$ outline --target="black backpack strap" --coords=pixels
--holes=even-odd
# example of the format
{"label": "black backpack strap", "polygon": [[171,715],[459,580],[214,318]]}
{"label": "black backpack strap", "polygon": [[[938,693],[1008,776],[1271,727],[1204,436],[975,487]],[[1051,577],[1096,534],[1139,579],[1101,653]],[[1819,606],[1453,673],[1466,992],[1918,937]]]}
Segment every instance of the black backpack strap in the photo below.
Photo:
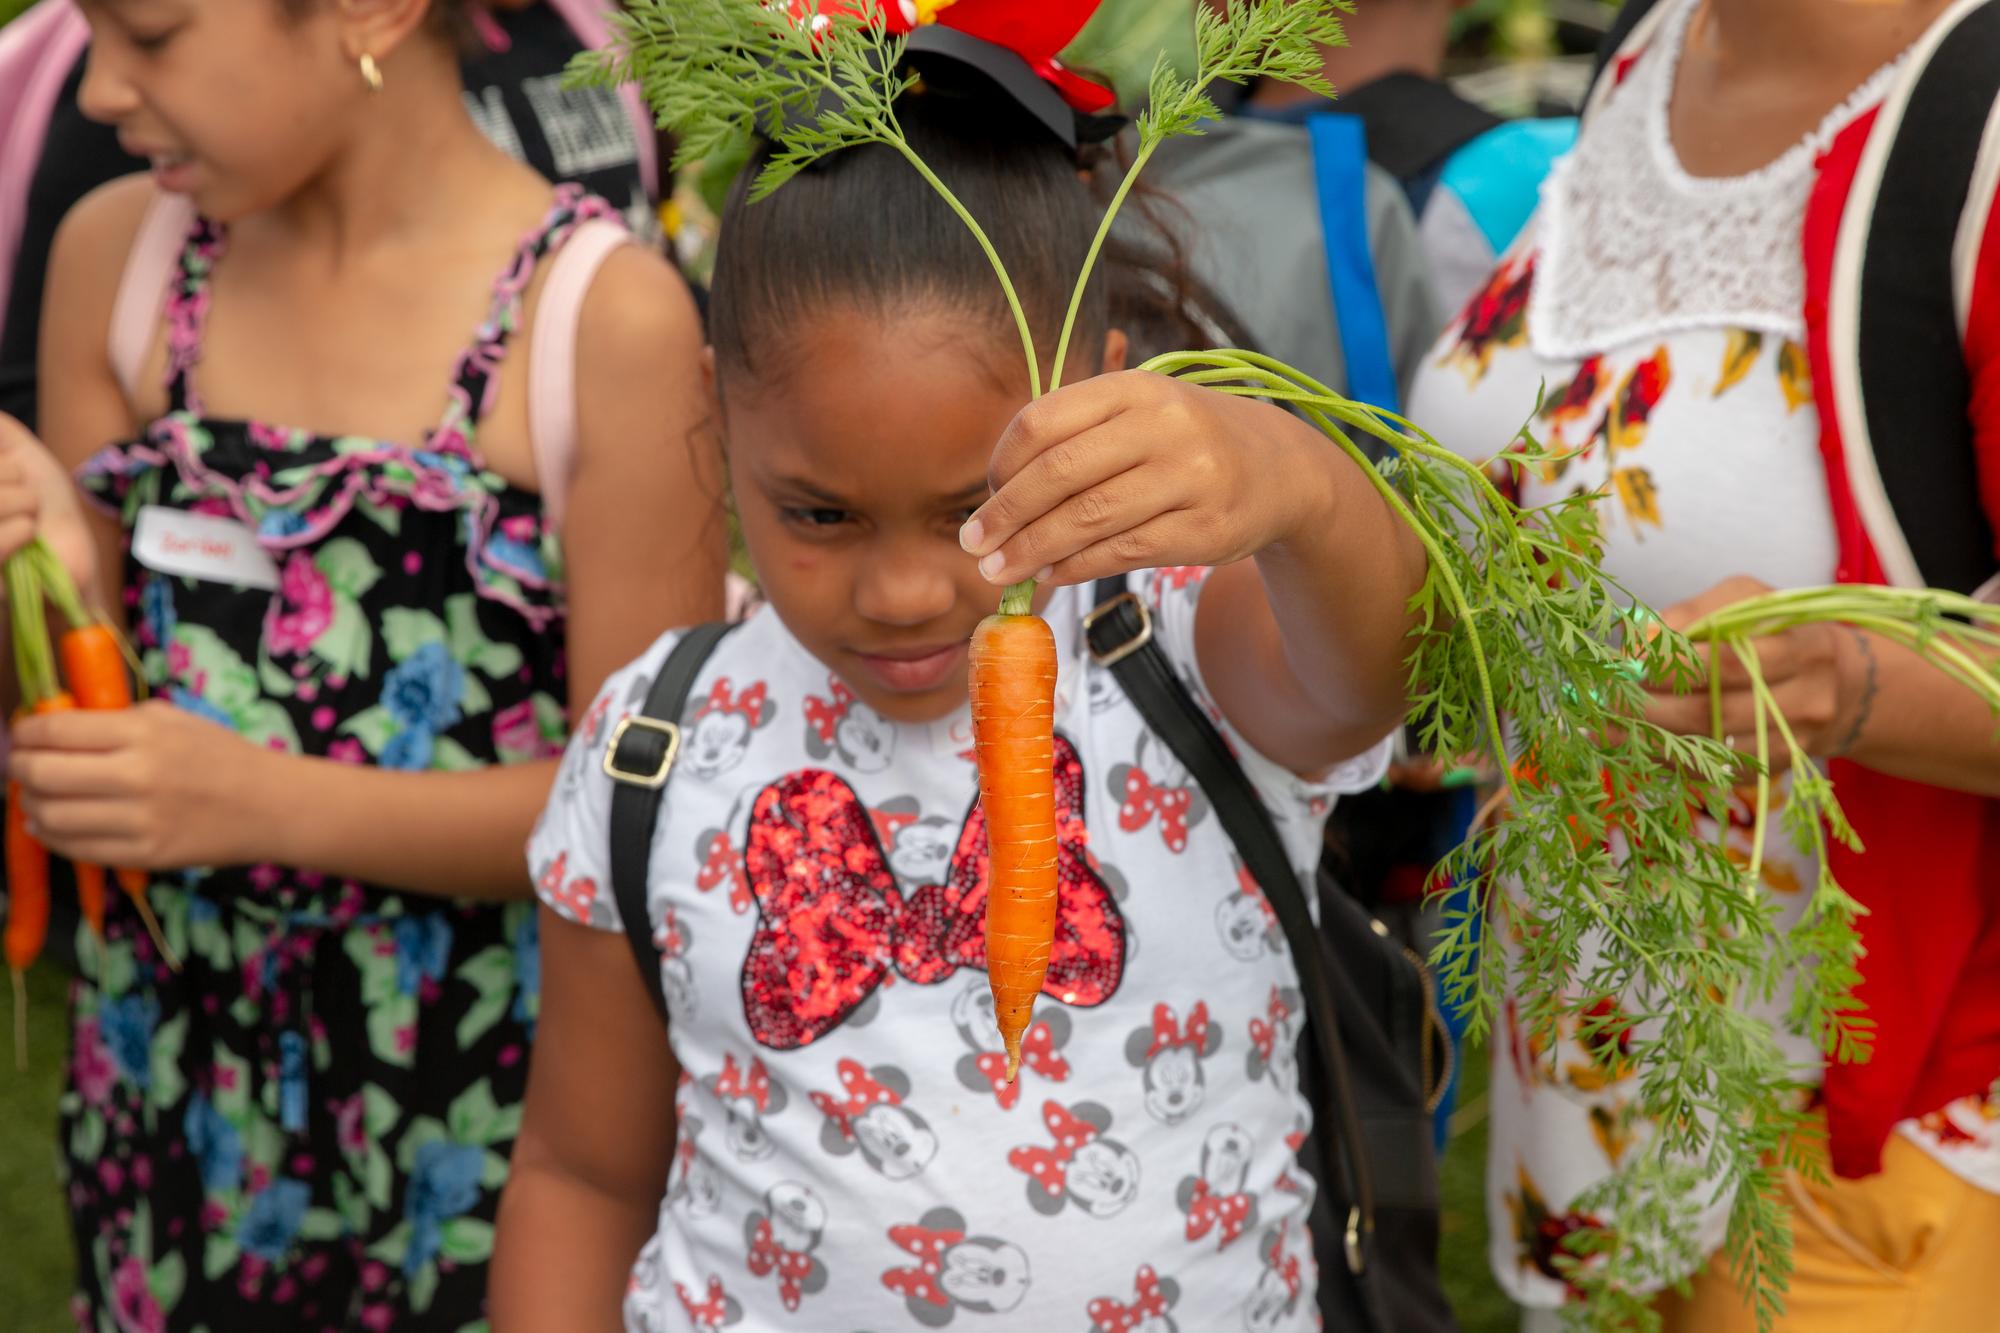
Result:
{"label": "black backpack strap", "polygon": [[[1829,351],[1835,378],[1852,375],[1861,393],[1858,415],[1837,404],[1847,457],[1869,456],[1909,559],[1891,563],[1891,579],[1919,578],[1925,584],[1970,594],[1995,575],[1995,531],[1982,501],[1977,442],[1969,409],[1973,390],[1958,310],[1958,233],[1978,190],[1994,188],[1981,171],[1986,131],[2000,91],[2000,2],[1961,12],[1949,29],[1932,32],[1925,63],[1912,75],[1906,98],[1888,97],[1872,133],[1891,135],[1879,175],[1871,175],[1864,160],[1840,225],[1829,307],[1859,312],[1829,325]],[[1848,466],[1859,490],[1870,469]],[[1858,276],[1842,263],[1848,253],[1858,256]]]}
{"label": "black backpack strap", "polygon": [[648,899],[648,867],[661,803],[681,742],[681,720],[695,682],[717,645],[734,626],[709,623],[687,631],[671,651],[638,711],[620,721],[608,742],[602,769],[614,780],[609,830],[611,887],[623,927],[653,1003],[664,1020],[668,1011],[660,972],[660,955],[653,941]]}
{"label": "black backpack strap", "polygon": [[[1346,1263],[1366,1293],[1372,1289],[1365,1276],[1374,1229],[1373,1189],[1361,1121],[1351,1087],[1324,949],[1302,883],[1268,810],[1216,727],[1198,706],[1155,637],[1150,612],[1120,577],[1097,581],[1096,608],[1085,621],[1085,638],[1094,662],[1110,669],[1149,727],[1175,753],[1208,798],[1222,826],[1276,914],[1300,977],[1308,1019],[1329,1085],[1326,1090],[1340,1123],[1324,1126],[1336,1141],[1335,1161],[1350,1204],[1344,1235]],[[1377,1327],[1387,1329],[1377,1302],[1375,1312]]]}

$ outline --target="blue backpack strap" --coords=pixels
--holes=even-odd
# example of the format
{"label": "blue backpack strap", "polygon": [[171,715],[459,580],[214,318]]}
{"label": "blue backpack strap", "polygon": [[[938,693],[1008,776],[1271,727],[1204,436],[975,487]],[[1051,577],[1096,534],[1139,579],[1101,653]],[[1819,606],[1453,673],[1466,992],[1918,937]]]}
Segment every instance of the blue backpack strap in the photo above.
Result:
{"label": "blue backpack strap", "polygon": [[1310,138],[1330,289],[1347,372],[1349,397],[1392,412],[1400,410],[1399,386],[1391,354],[1387,324],[1371,254],[1366,204],[1366,138],[1360,119],[1348,115],[1328,113],[1312,116],[1305,122]]}

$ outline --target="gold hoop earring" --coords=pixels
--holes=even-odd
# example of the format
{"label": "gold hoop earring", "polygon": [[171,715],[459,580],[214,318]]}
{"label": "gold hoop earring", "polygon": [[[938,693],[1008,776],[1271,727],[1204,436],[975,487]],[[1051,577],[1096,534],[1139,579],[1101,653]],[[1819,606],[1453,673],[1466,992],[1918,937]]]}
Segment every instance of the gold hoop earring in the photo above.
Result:
{"label": "gold hoop earring", "polygon": [[364,53],[357,59],[361,76],[371,93],[380,93],[385,85],[380,68],[371,54]]}

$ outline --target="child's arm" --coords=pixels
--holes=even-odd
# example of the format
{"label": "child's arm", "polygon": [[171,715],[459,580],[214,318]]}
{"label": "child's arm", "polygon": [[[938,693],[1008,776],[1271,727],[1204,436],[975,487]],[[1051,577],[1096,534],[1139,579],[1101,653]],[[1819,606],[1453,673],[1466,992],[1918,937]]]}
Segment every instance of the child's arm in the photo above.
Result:
{"label": "child's arm", "polygon": [[[394,772],[257,749],[228,729],[160,705],[111,714],[62,714],[16,728],[14,770],[31,816],[50,847],[81,860],[140,868],[272,862],[439,895],[513,898],[529,894],[518,851],[549,789],[553,762],[458,773]],[[700,324],[683,284],[660,259],[629,249],[611,257],[586,302],[578,343],[579,448],[565,543],[570,602],[568,682],[574,716],[612,666],[633,656],[666,627],[714,618],[722,612],[724,547],[717,455],[696,436],[707,411],[700,381]],[[123,181],[86,199],[58,237],[52,269],[44,388],[53,450],[71,468],[132,428],[132,415],[103,350],[120,260],[146,202]],[[121,568],[118,524],[93,513],[99,571]]]}
{"label": "child's arm", "polygon": [[674,1097],[679,1073],[623,933],[582,927],[542,909],[541,1011],[522,1124],[501,1206],[488,1295],[494,1332],[617,1329],[631,1263],[656,1227],[676,1137]]}
{"label": "child's arm", "polygon": [[1410,600],[1426,573],[1420,543],[1391,513],[1359,468],[1317,432],[1279,407],[1128,371],[1068,386],[1028,407],[1012,423],[997,448],[991,474],[997,492],[968,524],[963,539],[990,581],[1002,586],[1049,568],[1052,581],[1073,584],[1146,567],[1218,565],[1200,603],[1195,632],[1201,672],[1224,715],[1254,748],[1300,773],[1316,772],[1379,743],[1404,715],[1403,666]]}

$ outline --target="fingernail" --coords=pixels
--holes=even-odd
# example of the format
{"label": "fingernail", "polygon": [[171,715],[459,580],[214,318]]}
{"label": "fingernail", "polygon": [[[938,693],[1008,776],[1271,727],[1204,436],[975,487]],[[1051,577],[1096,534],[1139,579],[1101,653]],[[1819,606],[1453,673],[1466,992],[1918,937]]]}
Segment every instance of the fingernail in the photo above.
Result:
{"label": "fingernail", "polygon": [[978,567],[980,574],[990,581],[994,581],[1004,567],[1005,562],[1004,555],[1000,552],[996,551],[980,560]]}
{"label": "fingernail", "polygon": [[976,554],[983,545],[985,534],[983,522],[975,516],[962,525],[959,536],[961,548],[967,552]]}
{"label": "fingernail", "polygon": [[1036,582],[1046,582],[1053,576],[1053,565],[1044,565],[1033,577]]}

